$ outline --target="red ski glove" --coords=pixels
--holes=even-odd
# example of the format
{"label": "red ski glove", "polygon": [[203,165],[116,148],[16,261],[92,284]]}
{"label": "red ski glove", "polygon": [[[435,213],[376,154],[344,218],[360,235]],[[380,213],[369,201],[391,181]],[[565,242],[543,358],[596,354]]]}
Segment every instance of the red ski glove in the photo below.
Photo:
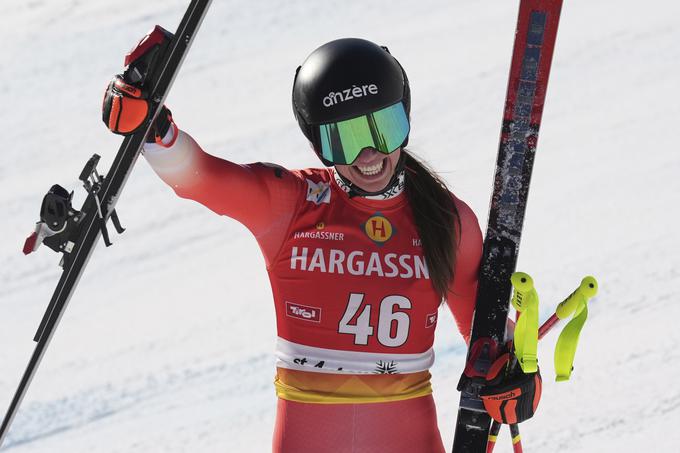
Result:
{"label": "red ski glove", "polygon": [[491,417],[499,423],[510,424],[520,423],[532,417],[536,410],[540,400],[542,388],[542,381],[539,370],[535,373],[525,374],[516,363],[516,359],[509,353],[504,353],[494,362],[486,376],[486,384],[480,392],[485,408]]}

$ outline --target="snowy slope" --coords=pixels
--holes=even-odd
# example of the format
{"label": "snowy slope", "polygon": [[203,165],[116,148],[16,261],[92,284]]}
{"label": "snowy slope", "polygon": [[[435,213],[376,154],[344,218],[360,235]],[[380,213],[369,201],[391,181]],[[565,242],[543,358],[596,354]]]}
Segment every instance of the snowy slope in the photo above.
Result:
{"label": "snowy slope", "polygon": [[[526,452],[636,452],[651,446],[663,451],[679,451],[680,389],[675,375],[680,371],[680,262],[680,237],[675,230],[680,192],[680,159],[676,156],[680,95],[677,72],[680,68],[680,4],[659,0],[645,7],[631,0],[565,1],[534,173],[519,267],[533,275],[542,299],[543,317],[589,273],[599,278],[601,293],[591,306],[571,382],[554,384],[551,356],[556,334],[547,339],[540,350],[545,386],[540,414],[522,427]],[[180,200],[140,160],[117,207],[127,233],[113,238],[114,246],[95,253],[17,417],[3,452],[266,452],[269,448],[274,412],[274,319],[269,287],[259,249],[245,228],[192,202]],[[290,89],[295,68],[317,45],[341,36],[364,37],[388,45],[409,73],[413,94],[412,149],[441,171],[457,194],[472,206],[484,227],[517,11],[517,1],[378,0],[370,2],[221,0],[214,3],[168,100],[177,121],[210,152],[238,162],[271,161],[293,168],[317,165],[290,112]],[[25,258],[19,249],[36,220],[42,195],[55,182],[74,189],[82,165],[94,151],[103,156],[102,168],[108,167],[121,139],[108,133],[100,121],[101,94],[110,76],[121,68],[124,53],[155,23],[174,31],[187,1],[0,1],[0,40],[4,57],[0,67],[0,260],[0,410],[4,412],[33,348],[32,337],[59,276],[58,256],[46,249]],[[444,444],[451,445],[458,397],[455,387],[464,361],[464,348],[450,316],[443,315],[438,331],[434,386]],[[510,451],[506,432],[496,451]]]}

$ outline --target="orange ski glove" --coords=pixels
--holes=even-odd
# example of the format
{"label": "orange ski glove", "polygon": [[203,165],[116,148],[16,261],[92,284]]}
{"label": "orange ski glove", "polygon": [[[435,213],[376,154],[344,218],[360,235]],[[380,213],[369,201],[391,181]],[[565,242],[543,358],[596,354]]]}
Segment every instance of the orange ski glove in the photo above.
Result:
{"label": "orange ski glove", "polygon": [[149,103],[143,94],[141,89],[126,83],[123,79],[122,75],[116,75],[111,81],[105,91],[102,108],[103,115],[102,116],[103,121],[112,132],[123,135],[129,135],[135,132],[145,121],[149,114]]}
{"label": "orange ski glove", "polygon": [[540,400],[542,388],[542,380],[539,369],[536,373],[525,374],[516,363],[516,359],[509,353],[504,353],[493,364],[486,375],[486,384],[481,390],[479,394],[489,415],[499,423],[510,424],[520,423],[532,417],[537,409]]}

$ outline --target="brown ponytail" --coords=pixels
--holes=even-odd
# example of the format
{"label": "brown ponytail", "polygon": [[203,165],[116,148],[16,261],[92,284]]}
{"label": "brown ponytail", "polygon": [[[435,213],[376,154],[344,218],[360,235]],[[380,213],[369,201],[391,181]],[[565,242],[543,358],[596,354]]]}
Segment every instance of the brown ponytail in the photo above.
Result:
{"label": "brown ponytail", "polygon": [[457,240],[457,234],[460,230],[460,219],[452,196],[443,180],[423,162],[417,159],[403,148],[404,164],[406,171],[405,188],[408,200],[413,212],[415,224],[420,237],[424,256],[427,264],[431,281],[435,290],[441,298],[445,299],[450,283],[453,279],[455,271]]}

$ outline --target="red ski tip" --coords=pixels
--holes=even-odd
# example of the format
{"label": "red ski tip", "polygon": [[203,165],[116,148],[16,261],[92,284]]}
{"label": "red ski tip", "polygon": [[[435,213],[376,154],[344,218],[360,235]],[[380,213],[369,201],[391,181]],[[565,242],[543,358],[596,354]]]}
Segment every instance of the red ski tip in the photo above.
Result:
{"label": "red ski tip", "polygon": [[37,240],[37,233],[33,232],[26,240],[23,247],[23,252],[26,256],[27,255],[33,252],[35,249],[36,244]]}

